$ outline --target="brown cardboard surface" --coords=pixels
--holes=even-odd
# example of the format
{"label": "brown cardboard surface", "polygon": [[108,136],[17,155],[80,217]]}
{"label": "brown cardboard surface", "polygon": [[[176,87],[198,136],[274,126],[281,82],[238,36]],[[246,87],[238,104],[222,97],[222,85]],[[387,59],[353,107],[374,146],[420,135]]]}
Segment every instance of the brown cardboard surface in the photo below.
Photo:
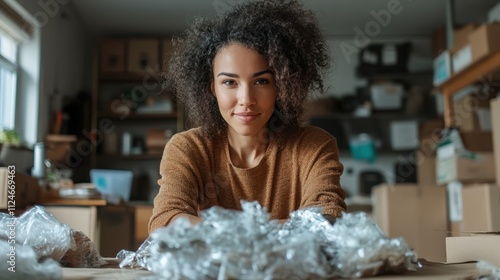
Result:
{"label": "brown cardboard surface", "polygon": [[373,215],[374,219],[381,229],[391,238],[402,237],[406,240],[410,247],[414,248],[419,258],[423,258],[433,261],[445,261],[445,239],[447,235],[447,223],[446,192],[444,188],[433,186],[420,186],[412,184],[404,184],[390,185],[382,184],[373,189],[374,199],[374,207]]}
{"label": "brown cardboard surface", "polygon": [[15,194],[16,208],[21,208],[35,204],[39,199],[41,190],[38,179],[35,178],[27,174],[23,173],[17,172],[14,179],[15,183]]}
{"label": "brown cardboard surface", "polygon": [[490,108],[492,116],[492,128],[493,138],[494,148],[493,146],[494,152],[494,159],[496,179],[496,184],[500,186],[500,98],[492,100],[490,104],[491,108]]}
{"label": "brown cardboard surface", "polygon": [[454,43],[452,50],[453,51],[455,51],[462,48],[468,44],[469,42],[469,37],[478,26],[475,24],[468,24],[460,28],[455,29],[453,33],[453,37]]}
{"label": "brown cardboard surface", "polygon": [[463,221],[462,222],[461,230],[467,232],[487,232],[500,231],[500,187],[492,184],[474,184],[472,185],[464,185],[462,192]]}
{"label": "brown cardboard surface", "polygon": [[465,157],[456,155],[445,159],[439,159],[436,161],[437,183],[442,184],[453,181],[470,182],[482,182],[487,183],[495,181],[495,171],[493,153],[476,153],[475,158]]}
{"label": "brown cardboard surface", "polygon": [[500,23],[492,23],[488,24],[484,24],[480,26],[470,34],[469,39],[469,43],[472,49],[472,62],[476,61],[489,54],[495,51],[500,49],[500,36],[497,35],[500,33]]}
{"label": "brown cardboard surface", "polygon": [[436,155],[426,156],[423,152],[417,154],[417,183],[422,186],[431,186],[436,184]]}
{"label": "brown cardboard surface", "polygon": [[492,132],[488,131],[470,131],[468,132],[460,132],[460,137],[463,143],[465,148],[469,151],[473,152],[477,152],[488,153],[493,151],[493,143]]}
{"label": "brown cardboard surface", "polygon": [[135,244],[135,248],[139,248],[140,245],[147,239],[149,235],[148,230],[148,225],[150,218],[152,215],[153,206],[145,205],[143,206],[135,206],[135,235],[134,233],[135,241],[134,239]]}
{"label": "brown cardboard surface", "polygon": [[[440,263],[428,262],[422,259],[420,262],[422,266],[418,271],[408,271],[400,274],[388,275],[382,275],[374,277],[364,277],[361,279],[373,279],[377,280],[398,279],[419,279],[432,280],[455,279],[476,279],[480,276],[475,263],[446,264]],[[98,280],[119,279],[130,280],[154,275],[150,272],[145,270],[125,269],[127,268],[121,269],[116,266],[107,266],[103,268],[63,268],[63,279],[74,280]]]}
{"label": "brown cardboard surface", "polygon": [[446,247],[447,263],[453,263],[483,260],[487,261],[498,267],[500,266],[500,235],[483,235],[478,235],[454,237],[446,237]]}
{"label": "brown cardboard surface", "polygon": [[469,95],[455,102],[454,107],[454,123],[462,132],[479,131],[487,129],[482,129],[480,119],[478,112],[479,109],[489,109],[490,104],[488,97],[483,97],[479,95]]}

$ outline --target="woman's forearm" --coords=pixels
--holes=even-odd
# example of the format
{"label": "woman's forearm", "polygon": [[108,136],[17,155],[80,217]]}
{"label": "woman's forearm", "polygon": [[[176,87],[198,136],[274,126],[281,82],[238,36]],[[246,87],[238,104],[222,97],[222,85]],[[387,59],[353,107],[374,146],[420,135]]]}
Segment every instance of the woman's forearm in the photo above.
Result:
{"label": "woman's forearm", "polygon": [[181,217],[187,218],[192,225],[195,225],[201,222],[203,220],[200,217],[188,214],[178,214],[174,216],[169,223],[170,224],[171,224],[176,220]]}

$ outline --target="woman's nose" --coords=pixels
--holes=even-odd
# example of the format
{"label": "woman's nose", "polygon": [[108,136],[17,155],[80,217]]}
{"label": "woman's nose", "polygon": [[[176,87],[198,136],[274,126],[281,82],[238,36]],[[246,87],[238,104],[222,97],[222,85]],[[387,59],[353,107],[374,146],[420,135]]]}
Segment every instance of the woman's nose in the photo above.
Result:
{"label": "woman's nose", "polygon": [[239,88],[238,97],[238,104],[241,106],[245,106],[247,107],[255,104],[255,99],[252,92],[251,87],[247,86],[242,86]]}

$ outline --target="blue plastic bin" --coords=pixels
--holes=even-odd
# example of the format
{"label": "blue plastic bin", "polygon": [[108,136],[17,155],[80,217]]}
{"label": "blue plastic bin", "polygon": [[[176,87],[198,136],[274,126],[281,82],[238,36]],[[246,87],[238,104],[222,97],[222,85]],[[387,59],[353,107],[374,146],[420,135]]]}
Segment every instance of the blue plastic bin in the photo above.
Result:
{"label": "blue plastic bin", "polygon": [[108,196],[115,197],[119,197],[128,202],[130,198],[133,176],[133,172],[128,170],[95,169],[91,169],[90,172],[91,182],[96,186],[96,190],[101,193],[104,197]]}

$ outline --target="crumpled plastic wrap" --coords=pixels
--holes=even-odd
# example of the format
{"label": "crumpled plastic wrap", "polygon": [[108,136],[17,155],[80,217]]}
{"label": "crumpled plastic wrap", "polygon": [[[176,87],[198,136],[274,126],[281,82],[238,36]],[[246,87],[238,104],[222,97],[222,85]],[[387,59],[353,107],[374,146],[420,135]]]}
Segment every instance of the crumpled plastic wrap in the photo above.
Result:
{"label": "crumpled plastic wrap", "polygon": [[[94,244],[86,235],[79,231],[74,231],[67,225],[60,222],[41,206],[35,206],[18,218],[12,217],[6,214],[0,214],[0,239],[6,240],[14,235],[10,230],[10,226],[15,222],[15,242],[17,246],[23,246],[30,247],[34,253],[34,262],[42,263],[49,258],[66,266],[73,267],[98,267],[107,263],[100,255]],[[29,266],[21,268],[27,271],[31,269]]]}
{"label": "crumpled plastic wrap", "polygon": [[38,259],[45,257],[49,257],[56,261],[60,260],[69,248],[70,249],[74,244],[71,234],[71,229],[68,225],[60,223],[58,220],[51,215],[42,206],[35,206],[19,217],[16,222],[16,243],[23,245],[27,245],[33,248]]}
{"label": "crumpled plastic wrap", "polygon": [[67,251],[61,259],[60,262],[63,266],[67,267],[88,268],[95,268],[107,264],[100,254],[95,245],[84,233],[80,231],[72,230],[71,234],[74,241],[74,245]]}
{"label": "crumpled plastic wrap", "polygon": [[480,274],[480,279],[489,280],[500,280],[500,267],[497,267],[490,263],[486,261],[481,260],[475,265],[478,270]]}
{"label": "crumpled plastic wrap", "polygon": [[10,247],[13,245],[4,240],[0,240],[0,270],[2,271],[0,274],[0,279],[17,280],[33,279],[40,280],[48,280],[63,279],[62,269],[58,263],[52,259],[48,258],[38,263],[36,252],[29,246],[21,245],[19,244],[15,245],[15,257],[11,259],[11,252]]}
{"label": "crumpled plastic wrap", "polygon": [[121,260],[120,267],[146,268],[162,279],[314,279],[338,277],[347,277],[354,278],[391,272],[397,273],[406,270],[414,270],[418,268],[417,256],[402,239],[388,239],[365,213],[345,214],[332,226],[321,214],[321,209],[317,208],[302,209],[292,213],[289,220],[283,226],[274,220],[270,220],[269,214],[257,202],[242,202],[242,212],[214,207],[201,213],[203,222],[192,227],[187,219],[178,219],[170,226],[155,230],[136,252],[121,250],[116,257]]}

